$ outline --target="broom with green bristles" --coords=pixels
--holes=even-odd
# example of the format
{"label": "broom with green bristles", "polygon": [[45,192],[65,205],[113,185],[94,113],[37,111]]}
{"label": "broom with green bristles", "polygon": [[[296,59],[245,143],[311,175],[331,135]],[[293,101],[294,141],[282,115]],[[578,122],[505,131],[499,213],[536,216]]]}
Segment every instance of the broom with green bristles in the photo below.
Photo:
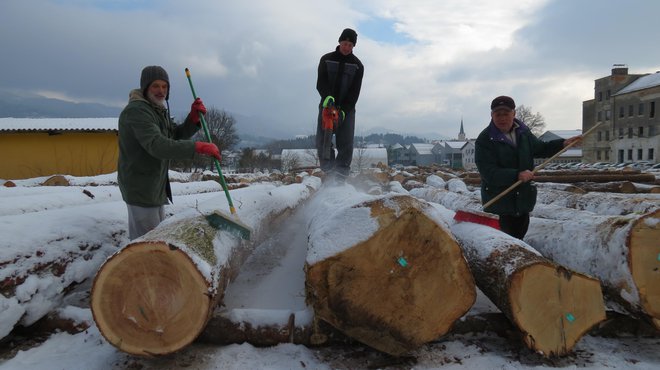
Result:
{"label": "broom with green bristles", "polygon": [[[212,214],[206,216],[207,221],[214,227],[224,229],[234,233],[243,239],[250,240],[251,229],[239,220],[234,206],[224,177],[218,160],[214,158],[214,162],[219,175],[220,183],[225,193],[229,205],[231,216],[228,216],[217,211]],[[212,143],[211,136],[203,114],[199,112],[200,121],[208,142]],[[185,71],[191,90],[194,99],[198,99],[193,86],[189,69],[187,67]]]}
{"label": "broom with green bristles", "polygon": [[[455,221],[470,222],[485,225],[500,230],[499,217],[498,215],[482,211],[461,210],[457,210],[454,216]],[[486,209],[517,187],[522,184],[522,180],[519,180],[483,205],[483,209]],[[566,146],[554,155],[533,169],[532,173],[535,174],[553,160],[577,143],[579,141],[576,140]],[[583,138],[589,134],[604,122],[601,121],[581,135]]]}

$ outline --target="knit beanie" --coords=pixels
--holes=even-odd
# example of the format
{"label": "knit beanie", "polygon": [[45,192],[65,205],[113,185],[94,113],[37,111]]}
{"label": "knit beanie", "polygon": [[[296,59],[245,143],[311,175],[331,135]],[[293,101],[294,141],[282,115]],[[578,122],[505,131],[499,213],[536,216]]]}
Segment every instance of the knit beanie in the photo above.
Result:
{"label": "knit beanie", "polygon": [[140,82],[140,87],[142,92],[145,97],[147,96],[147,91],[149,87],[154,81],[158,80],[162,80],[168,83],[168,93],[165,100],[169,100],[169,88],[170,84],[168,75],[166,71],[160,66],[147,66],[142,70]]}
{"label": "knit beanie", "polygon": [[352,42],[354,46],[356,45],[357,41],[357,33],[353,29],[347,28],[342,31],[342,32],[338,40],[338,42],[344,41],[348,41]]}

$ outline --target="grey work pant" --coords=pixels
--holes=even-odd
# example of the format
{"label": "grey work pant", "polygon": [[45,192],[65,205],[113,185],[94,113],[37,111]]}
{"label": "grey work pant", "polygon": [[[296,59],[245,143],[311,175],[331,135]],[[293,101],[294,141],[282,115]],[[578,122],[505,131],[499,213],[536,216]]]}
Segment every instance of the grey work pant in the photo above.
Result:
{"label": "grey work pant", "polygon": [[156,227],[164,218],[164,206],[150,207],[144,207],[127,204],[128,211],[129,239],[131,240],[135,239],[145,234]]}

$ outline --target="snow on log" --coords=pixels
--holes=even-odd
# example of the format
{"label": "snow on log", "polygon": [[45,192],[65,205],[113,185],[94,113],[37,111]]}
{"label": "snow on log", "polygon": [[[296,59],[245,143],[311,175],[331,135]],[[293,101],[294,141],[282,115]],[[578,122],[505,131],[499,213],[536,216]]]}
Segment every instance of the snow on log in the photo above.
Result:
{"label": "snow on log", "polygon": [[[466,313],[475,301],[476,293],[473,279],[457,242],[446,227],[430,219],[427,214],[430,207],[427,203],[406,195],[391,195],[375,197],[357,193],[347,194],[351,187],[347,185],[321,191],[313,201],[318,210],[310,221],[308,251],[306,265],[306,302],[313,307],[316,317],[330,324],[345,334],[380,351],[393,355],[401,355],[448,332],[454,322]],[[321,345],[324,341],[323,335],[318,335],[314,342]]]}
{"label": "snow on log", "polygon": [[577,194],[569,192],[544,188],[538,192],[537,203],[589,211],[602,215],[623,215],[631,213],[647,213],[653,210],[660,208],[660,194],[625,194],[603,193],[595,193]]}
{"label": "snow on log", "polygon": [[245,241],[228,231],[217,229],[208,222],[206,216],[227,205],[222,197],[213,198],[198,206],[197,210],[190,210],[167,219],[156,228],[142,237],[132,241],[108,259],[100,268],[93,283],[91,299],[92,313],[99,330],[108,341],[122,351],[137,355],[162,355],[174,352],[191,343],[202,331],[215,308],[221,300],[227,284],[238,274],[238,270],[259,240],[265,238],[270,224],[309,197],[320,185],[320,179],[308,176],[303,183],[277,187],[270,185],[261,185],[233,191],[234,204],[238,205],[238,212],[242,221],[253,229],[250,241]]}
{"label": "snow on log", "polygon": [[477,224],[453,221],[453,212],[435,203],[436,218],[450,224],[451,231],[460,243],[479,288],[511,321],[522,333],[525,344],[531,349],[547,357],[564,355],[570,352],[579,339],[593,326],[605,319],[605,310],[602,293],[599,281],[589,276],[572,271],[545,258],[524,242],[492,228]]}
{"label": "snow on log", "polygon": [[601,280],[611,308],[620,312],[647,319],[660,329],[660,242],[660,208],[645,214],[631,214],[620,216],[603,216],[585,211],[570,210],[558,207],[537,205],[525,240],[532,245],[545,256],[558,263],[580,272],[592,275]]}

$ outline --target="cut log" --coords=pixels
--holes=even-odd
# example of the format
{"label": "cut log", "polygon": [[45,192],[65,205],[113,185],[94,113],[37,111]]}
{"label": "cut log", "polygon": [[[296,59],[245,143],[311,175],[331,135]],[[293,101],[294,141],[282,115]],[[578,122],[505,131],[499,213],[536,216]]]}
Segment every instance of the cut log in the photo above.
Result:
{"label": "cut log", "polygon": [[605,319],[605,307],[599,281],[589,276],[572,271],[545,258],[525,243],[490,227],[466,222],[453,222],[453,212],[440,205],[436,205],[437,217],[451,224],[451,231],[459,241],[475,278],[477,285],[520,331],[526,345],[531,349],[547,357],[564,355],[570,352],[579,339],[593,326]]}
{"label": "cut log", "polygon": [[[466,313],[475,301],[476,295],[473,279],[457,242],[446,227],[433,221],[426,214],[429,204],[409,196],[399,195],[366,199],[357,203],[337,204],[347,195],[338,191],[324,202],[318,202],[318,216],[310,221],[309,246],[306,267],[306,302],[314,308],[315,315],[349,336],[380,351],[393,355],[401,355],[448,332],[454,322]],[[350,221],[356,217],[370,221],[368,230],[364,230],[364,222],[354,223]],[[324,338],[317,338],[317,343],[322,343]],[[337,229],[331,225],[343,225]]]}
{"label": "cut log", "polygon": [[619,174],[601,173],[602,174],[584,175],[580,174],[572,175],[563,175],[563,174],[539,176],[535,176],[534,181],[539,182],[574,183],[583,182],[594,182],[601,183],[621,181],[628,181],[651,184],[655,183],[655,176],[651,174],[641,173],[633,173],[627,174],[623,173]]}
{"label": "cut log", "polygon": [[606,193],[594,193],[578,194],[562,191],[543,188],[538,192],[537,201],[540,204],[544,204],[589,211],[602,215],[625,215],[631,213],[647,213],[656,209],[660,208],[660,194],[628,194]]}
{"label": "cut log", "polygon": [[629,181],[614,181],[610,182],[603,183],[589,182],[579,182],[573,184],[587,192],[601,192],[622,193],[626,194],[637,193],[637,190],[633,183]]}
{"label": "cut log", "polygon": [[248,243],[227,231],[217,229],[212,226],[216,217],[211,211],[223,198],[215,198],[199,208],[172,217],[142,237],[130,243],[112,256],[102,265],[95,278],[92,289],[91,306],[93,315],[99,330],[108,341],[122,351],[136,355],[162,355],[174,352],[191,343],[203,330],[214,309],[221,300],[226,286],[238,273],[240,267],[259,240],[265,237],[269,225],[310,195],[321,184],[317,177],[308,177],[304,183],[278,187],[249,188],[250,199],[235,198],[235,204],[241,204],[241,220],[254,230]]}
{"label": "cut log", "polygon": [[569,210],[558,207],[537,205],[525,240],[531,244],[545,256],[572,269],[597,277],[601,280],[611,309],[650,321],[660,330],[660,242],[660,208],[645,214],[631,214],[623,216],[602,216],[584,211]]}

